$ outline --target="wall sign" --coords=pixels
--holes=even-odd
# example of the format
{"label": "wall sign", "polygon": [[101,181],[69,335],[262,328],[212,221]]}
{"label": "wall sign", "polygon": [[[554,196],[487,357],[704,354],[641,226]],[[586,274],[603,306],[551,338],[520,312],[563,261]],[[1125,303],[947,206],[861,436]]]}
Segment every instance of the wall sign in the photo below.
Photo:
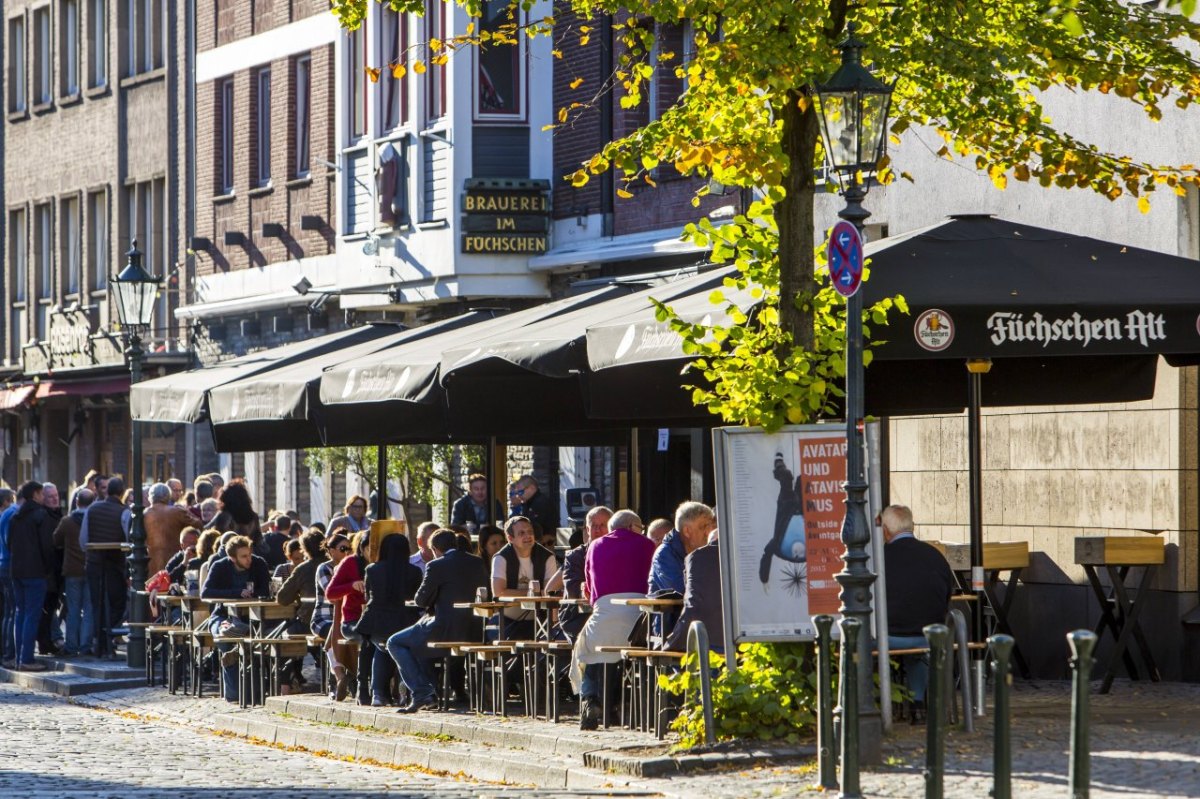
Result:
{"label": "wall sign", "polygon": [[86,310],[77,308],[56,311],[49,314],[46,340],[22,348],[22,371],[28,375],[43,373],[56,369],[81,368],[124,363],[124,354],[120,342],[110,335],[96,332],[93,315]]}
{"label": "wall sign", "polygon": [[466,181],[462,197],[462,252],[474,254],[538,254],[547,252],[549,245],[549,182],[545,180],[473,178]]}

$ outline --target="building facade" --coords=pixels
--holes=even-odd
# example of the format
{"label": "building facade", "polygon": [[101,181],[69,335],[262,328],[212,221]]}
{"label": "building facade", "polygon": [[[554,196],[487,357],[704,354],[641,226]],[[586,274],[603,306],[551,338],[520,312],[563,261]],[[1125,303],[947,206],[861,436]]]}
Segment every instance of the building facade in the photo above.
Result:
{"label": "building facade", "polygon": [[[184,91],[186,87],[185,36],[171,0],[33,0],[4,3],[4,281],[3,360],[8,385],[3,400],[4,479],[13,484],[34,476],[67,487],[89,470],[129,472],[128,374],[110,295],[110,277],[119,271],[135,239],[149,271],[164,277],[153,328],[146,341],[148,375],[187,364],[186,334],[173,315],[179,304],[186,179],[181,153]],[[146,478],[171,476],[187,458],[186,436],[171,428],[145,431]]]}

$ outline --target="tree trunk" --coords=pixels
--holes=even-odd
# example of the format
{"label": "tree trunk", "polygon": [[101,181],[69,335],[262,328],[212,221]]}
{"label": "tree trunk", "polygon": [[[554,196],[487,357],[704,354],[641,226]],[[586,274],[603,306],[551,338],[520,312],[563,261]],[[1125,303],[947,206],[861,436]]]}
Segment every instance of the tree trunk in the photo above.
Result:
{"label": "tree trunk", "polygon": [[814,336],[814,326],[810,300],[815,291],[814,272],[814,174],[813,167],[819,130],[813,102],[807,101],[803,110],[799,106],[801,91],[789,91],[782,113],[782,148],[789,161],[789,167],[783,181],[785,196],[775,210],[779,232],[780,292],[781,328],[790,333],[793,346],[812,348]]}

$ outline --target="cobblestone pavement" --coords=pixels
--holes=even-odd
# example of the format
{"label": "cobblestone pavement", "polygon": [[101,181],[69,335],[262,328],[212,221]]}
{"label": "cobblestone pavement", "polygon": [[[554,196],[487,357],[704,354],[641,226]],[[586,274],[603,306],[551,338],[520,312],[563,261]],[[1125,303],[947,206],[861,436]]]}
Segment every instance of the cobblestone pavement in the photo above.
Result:
{"label": "cobblestone pavement", "polygon": [[[130,799],[170,797],[174,799],[327,799],[330,795],[355,799],[374,796],[467,799],[498,796],[569,795],[562,790],[551,793],[473,783],[469,781],[319,757],[312,754],[261,746],[142,716],[134,712],[106,712],[7,685],[0,685],[0,796],[10,799]],[[225,703],[208,702],[214,713]]]}
{"label": "cobblestone pavement", "polygon": [[[1092,799],[1159,797],[1200,797],[1200,686],[1188,684],[1148,684],[1117,681],[1110,696],[1091,696],[1092,722],[1091,749]],[[1013,689],[1013,796],[1023,799],[1065,799],[1068,795],[1070,684],[1065,682],[1017,682]],[[799,768],[770,768],[672,780],[664,793],[682,797],[701,789],[709,797],[763,798],[790,795],[815,782],[815,770],[810,765]],[[888,765],[862,773],[863,795],[873,797],[923,797],[926,727],[898,724],[885,743]],[[984,799],[992,788],[992,719],[990,715],[978,721],[977,731],[970,735],[953,728],[947,734],[945,796],[949,799]]]}

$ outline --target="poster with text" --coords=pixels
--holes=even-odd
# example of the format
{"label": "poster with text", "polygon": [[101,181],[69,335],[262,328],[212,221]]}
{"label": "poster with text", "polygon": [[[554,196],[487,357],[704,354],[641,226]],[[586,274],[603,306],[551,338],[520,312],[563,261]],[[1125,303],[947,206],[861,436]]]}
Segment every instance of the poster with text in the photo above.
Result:
{"label": "poster with text", "polygon": [[724,586],[728,621],[736,641],[810,640],[816,635],[810,619],[814,614],[838,612],[840,587],[834,576],[843,569],[841,531],[845,509],[843,484],[846,478],[846,435],[843,427],[831,425],[791,426],[773,434],[757,428],[720,428],[714,431],[714,451],[719,495],[718,508]]}

